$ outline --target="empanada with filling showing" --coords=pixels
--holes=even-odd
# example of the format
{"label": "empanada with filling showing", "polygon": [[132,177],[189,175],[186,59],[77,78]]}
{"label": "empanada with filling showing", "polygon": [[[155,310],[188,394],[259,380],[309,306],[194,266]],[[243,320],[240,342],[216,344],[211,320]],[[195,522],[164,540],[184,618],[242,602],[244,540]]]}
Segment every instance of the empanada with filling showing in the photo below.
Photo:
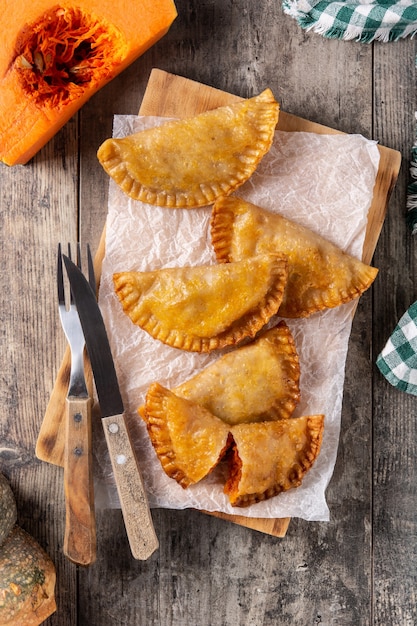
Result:
{"label": "empanada with filling showing", "polygon": [[231,431],[233,442],[230,463],[230,476],[225,485],[224,490],[233,506],[248,506],[275,496],[284,491],[300,486],[305,475],[313,465],[320,451],[324,426],[324,415],[319,414],[277,421],[235,425]]}
{"label": "empanada with filling showing", "polygon": [[279,312],[282,317],[291,318],[307,317],[313,313],[329,308],[335,307],[359,297],[372,283],[378,273],[377,269],[348,254],[318,234],[301,225],[237,197],[223,198],[217,200],[213,207],[211,222],[211,238],[218,262],[235,262],[255,255],[267,253],[282,253],[288,256],[288,282]]}
{"label": "empanada with filling showing", "polygon": [[232,505],[237,507],[248,506],[275,496],[283,491],[300,486],[304,476],[312,466],[320,451],[324,425],[324,415],[315,415],[270,422],[259,422],[229,426],[197,403],[178,396],[158,383],[153,383],[148,389],[143,415],[151,441],[165,473],[185,488],[203,479],[224,459],[228,459],[229,475],[223,488]]}
{"label": "empanada with filling showing", "polygon": [[253,337],[277,312],[281,303],[287,279],[287,259],[284,255],[264,254],[232,263],[161,269],[147,272],[132,271],[116,273],[113,277],[115,290],[125,312],[134,323],[146,331],[153,337],[172,347],[195,352],[208,352],[238,343],[248,337]]}
{"label": "empanada with filling showing", "polygon": [[167,122],[163,125],[139,132],[124,138],[109,138],[98,149],[97,156],[103,168],[127,195],[142,202],[163,207],[178,208],[190,208],[212,204],[217,197],[230,194],[249,178],[271,146],[279,115],[279,106],[269,88],[257,96],[202,113],[191,118]]}

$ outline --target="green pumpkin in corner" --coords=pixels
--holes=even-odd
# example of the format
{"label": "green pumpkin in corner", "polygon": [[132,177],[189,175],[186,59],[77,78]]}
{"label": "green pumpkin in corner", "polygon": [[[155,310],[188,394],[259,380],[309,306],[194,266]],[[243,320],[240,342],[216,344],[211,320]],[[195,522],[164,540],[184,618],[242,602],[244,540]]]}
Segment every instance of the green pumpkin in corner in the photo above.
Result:
{"label": "green pumpkin in corner", "polygon": [[0,472],[0,545],[1,547],[15,525],[17,518],[17,511],[15,499],[11,488],[6,478]]}
{"label": "green pumpkin in corner", "polygon": [[53,563],[34,538],[27,533],[16,524],[17,514],[15,498],[8,482],[0,472],[0,626],[37,626],[56,610],[54,592],[56,576]]}

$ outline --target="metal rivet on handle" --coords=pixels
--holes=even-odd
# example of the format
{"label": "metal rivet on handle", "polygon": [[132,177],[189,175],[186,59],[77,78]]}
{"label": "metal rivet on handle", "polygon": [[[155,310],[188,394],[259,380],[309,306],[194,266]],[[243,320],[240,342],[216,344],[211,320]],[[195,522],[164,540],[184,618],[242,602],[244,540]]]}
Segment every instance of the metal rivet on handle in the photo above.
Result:
{"label": "metal rivet on handle", "polygon": [[127,459],[125,455],[124,454],[120,454],[116,456],[116,460],[117,464],[122,465],[126,463]]}
{"label": "metal rivet on handle", "polygon": [[119,427],[117,423],[110,423],[108,427],[109,432],[113,434],[117,433],[119,431]]}

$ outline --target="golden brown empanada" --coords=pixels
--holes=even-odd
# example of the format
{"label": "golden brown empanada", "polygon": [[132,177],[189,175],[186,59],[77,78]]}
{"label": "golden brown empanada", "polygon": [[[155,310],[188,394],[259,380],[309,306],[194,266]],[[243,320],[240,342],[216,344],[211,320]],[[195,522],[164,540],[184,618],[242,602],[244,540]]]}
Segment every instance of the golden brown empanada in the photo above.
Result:
{"label": "golden brown empanada", "polygon": [[270,149],[279,115],[279,106],[270,90],[266,89],[258,96],[202,113],[192,118],[168,122],[161,126],[143,131],[121,139],[108,139],[100,146],[97,155],[102,166],[126,194],[137,200],[158,206],[176,208],[189,208],[211,204],[218,196],[227,195],[244,183],[251,175],[264,155]]}
{"label": "golden brown empanada", "polygon": [[292,335],[287,325],[282,320],[277,326],[265,332],[252,342],[222,356],[192,378],[173,389],[174,393],[197,403],[228,424],[247,422],[267,421],[290,418],[300,399],[299,383],[300,371],[298,356]]}
{"label": "golden brown empanada", "polygon": [[197,404],[184,399],[177,396],[157,383],[153,383],[149,388],[147,393],[144,417],[149,435],[157,455],[166,474],[177,481],[184,488],[199,481],[209,474],[223,456],[229,444],[229,430],[226,424]]}
{"label": "golden brown empanada", "polygon": [[313,415],[279,421],[237,425],[231,428],[233,439],[232,455],[230,462],[230,476],[226,483],[224,490],[233,506],[247,506],[272,497],[291,488],[298,487],[320,452],[324,426],[324,415]]}
{"label": "golden brown empanada", "polygon": [[379,270],[365,264],[342,250],[316,233],[277,214],[268,211],[236,197],[218,199],[213,208],[211,227],[212,244],[219,262],[237,261],[251,256],[269,252],[282,253],[288,255],[289,273],[287,286],[278,315],[289,318],[306,317],[322,309],[335,307],[360,296],[373,282]]}
{"label": "golden brown empanada", "polygon": [[226,457],[229,461],[229,476],[223,489],[233,506],[247,506],[272,497],[282,492],[300,485],[304,476],[313,464],[319,453],[323,435],[324,415],[306,416],[271,422],[259,422],[230,426],[196,403],[176,395],[158,383],[153,383],[147,393],[143,416],[153,446],[165,472],[185,488],[203,479]]}
{"label": "golden brown empanada", "polygon": [[169,268],[146,272],[124,272],[114,274],[114,284],[116,292],[125,312],[135,324],[147,331],[150,335],[170,346],[190,351],[206,352],[236,344],[247,337],[253,337],[277,311],[281,302],[287,278],[287,261],[285,256],[265,254],[233,263],[177,268]]}

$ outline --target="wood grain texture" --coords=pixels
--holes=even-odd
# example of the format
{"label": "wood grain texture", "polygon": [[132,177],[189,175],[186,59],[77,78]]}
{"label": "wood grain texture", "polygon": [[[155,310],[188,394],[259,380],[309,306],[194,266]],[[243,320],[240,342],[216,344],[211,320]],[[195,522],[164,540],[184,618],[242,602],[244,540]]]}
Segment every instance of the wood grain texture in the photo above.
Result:
{"label": "wood grain texture", "polygon": [[102,418],[103,427],[120,502],[127,534],[134,559],[146,560],[158,549],[159,543],[155,531],[145,489],[137,460],[134,452],[125,421],[124,414]]}
{"label": "wood grain texture", "polygon": [[64,479],[64,487],[66,510],[65,530],[63,552],[74,563],[84,566],[90,565],[96,560],[96,533],[92,454],[92,429],[91,412],[92,398],[76,398],[71,396],[67,398],[67,413],[65,422]]}
{"label": "wood grain texture", "polygon": [[[66,439],[65,422],[64,416],[66,415],[67,405],[66,399],[70,377],[71,355],[69,346],[67,346],[49,399],[36,442],[35,453],[40,460],[62,466],[64,465],[65,443]],[[91,399],[93,396],[93,379],[90,362],[86,353],[84,360],[84,369],[87,388]]]}
{"label": "wood grain texture", "polygon": [[[370,44],[332,40],[301,30],[275,0],[257,3],[252,0],[176,0],[179,17],[162,40],[88,102],[26,168],[0,167],[1,186],[0,207],[0,291],[2,372],[0,378],[0,468],[10,480],[17,499],[19,523],[36,537],[57,565],[57,611],[44,626],[196,626],[285,626],[319,624],[327,626],[406,626],[417,623],[417,551],[416,399],[393,389],[377,371],[374,360],[401,315],[417,296],[415,243],[404,220],[409,156],[415,133],[414,113],[417,100],[415,66],[417,40]],[[153,517],[161,547],[147,562],[132,559],[120,510],[97,510],[97,560],[90,568],[76,568],[62,553],[65,514],[62,467],[35,458],[36,440],[66,346],[56,311],[54,274],[57,243],[80,240],[98,248],[107,213],[108,179],[95,157],[98,146],[111,135],[113,114],[136,114],[154,66],[245,98],[270,86],[286,112],[344,132],[360,133],[402,153],[402,165],[372,262],[381,270],[371,290],[361,298],[353,323],[347,362],[340,441],[335,471],[326,493],[331,522],[321,523],[292,519],[283,540],[195,511],[155,510]]]}
{"label": "wood grain texture", "polygon": [[[395,623],[402,624],[417,624],[417,543],[412,537],[417,534],[417,412],[416,399],[395,389],[377,372],[373,380],[373,475],[373,548],[374,552],[373,573],[375,584],[372,600],[375,624]],[[383,347],[398,320],[417,297],[416,272],[416,238],[411,236],[404,218],[408,178],[409,150],[402,149],[404,175],[395,189],[394,210],[389,212],[375,260],[383,269],[382,277],[375,286],[374,323],[372,328],[373,352],[375,357]],[[375,62],[378,69],[375,75],[375,135],[398,149],[413,143],[410,133],[415,126],[414,114],[417,100],[417,84],[414,70],[416,48],[405,41],[397,45],[394,57],[390,58],[387,51],[377,48]],[[401,93],[401,104],[397,99]]]}

